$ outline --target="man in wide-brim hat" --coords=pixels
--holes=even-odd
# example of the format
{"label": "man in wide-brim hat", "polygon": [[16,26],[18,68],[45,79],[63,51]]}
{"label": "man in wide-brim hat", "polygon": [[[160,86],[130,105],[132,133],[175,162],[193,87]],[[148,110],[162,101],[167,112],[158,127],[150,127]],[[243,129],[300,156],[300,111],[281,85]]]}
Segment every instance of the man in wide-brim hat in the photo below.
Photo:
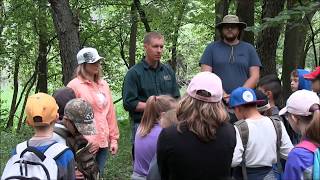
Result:
{"label": "man in wide-brim hat", "polygon": [[250,44],[240,40],[241,31],[247,26],[245,22],[241,22],[236,15],[226,15],[221,22],[216,25],[219,30],[221,38],[220,40],[210,43],[206,48],[201,58],[200,63],[201,67],[201,71],[208,71],[213,72],[219,76],[222,80],[224,92],[224,99],[228,103],[229,95],[235,88],[243,86],[249,88],[254,88],[259,80],[259,76],[261,64],[260,60],[258,56],[254,47]]}

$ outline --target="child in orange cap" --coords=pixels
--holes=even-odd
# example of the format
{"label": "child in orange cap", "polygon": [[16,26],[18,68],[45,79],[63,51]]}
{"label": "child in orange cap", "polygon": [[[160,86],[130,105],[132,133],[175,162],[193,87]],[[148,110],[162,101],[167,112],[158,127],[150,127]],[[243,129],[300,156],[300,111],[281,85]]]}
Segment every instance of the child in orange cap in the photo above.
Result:
{"label": "child in orange cap", "polygon": [[[17,177],[31,179],[45,179],[44,175],[49,179],[70,180],[75,179],[75,164],[73,152],[66,146],[55,141],[53,135],[53,131],[54,125],[58,118],[58,105],[53,97],[44,93],[37,93],[28,98],[25,109],[27,118],[27,124],[34,128],[34,135],[28,140],[17,145],[13,152],[13,155],[8,162],[1,178],[2,179]],[[33,162],[38,162],[36,157],[42,160],[43,165],[47,165],[46,167],[50,167],[41,171],[32,169]],[[55,162],[54,165],[50,164],[51,166],[45,163],[54,158]],[[20,163],[14,162],[18,159]],[[20,172],[19,170],[19,164],[20,164]],[[17,164],[18,167],[14,166]],[[43,156],[46,158],[41,158]]]}

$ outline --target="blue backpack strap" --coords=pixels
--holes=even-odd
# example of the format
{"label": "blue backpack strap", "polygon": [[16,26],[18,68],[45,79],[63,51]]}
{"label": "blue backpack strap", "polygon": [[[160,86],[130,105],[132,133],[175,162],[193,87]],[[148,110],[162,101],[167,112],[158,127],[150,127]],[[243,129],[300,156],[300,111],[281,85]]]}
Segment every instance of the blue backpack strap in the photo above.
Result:
{"label": "blue backpack strap", "polygon": [[320,179],[320,147],[318,147],[316,152],[314,154],[314,159],[313,174],[313,179],[316,180],[317,178]]}

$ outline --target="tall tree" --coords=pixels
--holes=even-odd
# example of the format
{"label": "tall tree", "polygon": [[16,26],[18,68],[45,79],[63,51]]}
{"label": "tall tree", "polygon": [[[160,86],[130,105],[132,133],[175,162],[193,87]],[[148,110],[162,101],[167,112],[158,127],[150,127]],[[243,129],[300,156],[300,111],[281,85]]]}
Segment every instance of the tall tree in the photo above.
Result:
{"label": "tall tree", "polygon": [[[309,13],[304,17],[300,14],[296,15],[289,19],[286,25],[285,34],[284,46],[283,57],[282,76],[283,90],[283,97],[288,98],[290,94],[290,73],[297,67],[304,68],[305,64],[305,60],[303,59],[304,49],[306,41],[306,36],[308,29],[306,17],[312,18],[315,12],[314,11]],[[296,0],[287,0],[287,9],[291,9],[298,5]]]}
{"label": "tall tree", "polygon": [[137,10],[138,10],[140,17],[142,23],[144,24],[146,32],[150,32],[151,30],[146,14],[144,10],[141,5],[140,0],[134,0],[134,4],[135,4]]}
{"label": "tall tree", "polygon": [[134,3],[132,3],[131,8],[130,14],[131,16],[131,22],[129,46],[129,67],[127,68],[131,68],[134,64],[135,65],[136,47],[137,31],[138,23],[137,12],[136,7]]}
{"label": "tall tree", "polygon": [[63,78],[63,83],[66,85],[72,78],[75,69],[77,65],[76,55],[80,48],[79,31],[78,33],[79,25],[79,21],[78,17],[74,16],[69,4],[69,0],[49,0],[52,8],[52,14],[53,20],[59,41],[60,53],[61,60],[62,64]]}
{"label": "tall tree", "polygon": [[[261,74],[262,76],[268,74],[277,74],[276,65],[276,55],[277,45],[280,34],[281,26],[277,25],[277,26],[268,27],[263,30],[259,33],[257,45],[257,51],[259,55],[264,68],[262,69]],[[265,18],[271,18],[276,16],[283,10],[284,6],[285,0],[264,0],[262,8],[263,8],[262,16],[261,18],[263,23],[265,22]]]}
{"label": "tall tree", "polygon": [[37,22],[35,22],[35,31],[37,32],[39,45],[38,46],[38,56],[37,60],[39,65],[38,72],[38,80],[36,89],[40,92],[42,92],[47,93],[48,91],[48,72],[47,55],[49,38],[47,22],[47,17],[46,19],[47,12],[46,1],[42,1],[40,0],[38,2],[38,13]]}
{"label": "tall tree", "polygon": [[185,1],[177,3],[180,4],[182,3],[181,7],[179,9],[178,13],[174,27],[173,41],[171,50],[172,56],[170,63],[171,66],[174,71],[176,71],[177,61],[177,46],[179,34],[179,30],[181,26],[182,22],[182,20],[185,10],[187,3],[188,2]]}
{"label": "tall tree", "polygon": [[[246,22],[248,26],[254,26],[254,13],[255,1],[253,0],[237,0],[237,8],[236,13],[240,20]],[[243,40],[254,45],[254,33],[251,31],[243,31],[242,40]]]}
{"label": "tall tree", "polygon": [[[230,0],[216,0],[215,3],[215,24],[217,24],[221,22],[224,16],[228,14],[228,12]],[[219,32],[219,31],[216,27],[215,29],[215,35],[214,40],[216,40],[220,39]]]}
{"label": "tall tree", "polygon": [[20,55],[18,55],[16,60],[14,62],[14,70],[13,87],[13,93],[11,101],[11,105],[9,115],[6,126],[7,129],[13,127],[13,125],[15,113],[17,109],[16,102],[17,102],[18,90],[19,86],[18,81],[19,70],[20,62]]}

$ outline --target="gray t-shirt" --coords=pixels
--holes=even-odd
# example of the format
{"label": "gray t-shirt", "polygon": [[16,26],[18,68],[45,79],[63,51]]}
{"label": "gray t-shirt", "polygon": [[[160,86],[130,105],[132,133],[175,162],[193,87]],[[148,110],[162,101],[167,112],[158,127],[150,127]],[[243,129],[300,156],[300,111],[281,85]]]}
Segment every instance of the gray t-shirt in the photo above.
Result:
{"label": "gray t-shirt", "polygon": [[221,78],[224,90],[229,94],[238,87],[242,86],[249,77],[249,68],[252,66],[257,66],[261,67],[261,63],[255,49],[251,44],[241,41],[236,45],[231,46],[227,44],[222,41],[217,41],[209,44],[206,48],[200,60],[200,64],[204,64],[208,65],[212,67],[214,73],[218,75]]}

